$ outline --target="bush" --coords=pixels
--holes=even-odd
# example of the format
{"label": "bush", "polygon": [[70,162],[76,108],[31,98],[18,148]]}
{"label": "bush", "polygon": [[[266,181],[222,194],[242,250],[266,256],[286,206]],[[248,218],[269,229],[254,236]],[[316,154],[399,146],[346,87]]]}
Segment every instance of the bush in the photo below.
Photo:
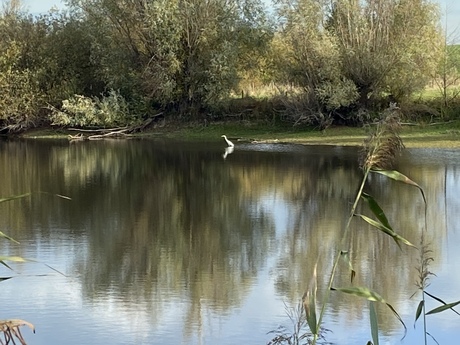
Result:
{"label": "bush", "polygon": [[112,90],[107,95],[100,98],[94,97],[91,98],[79,95],[75,95],[69,99],[63,101],[61,110],[56,109],[52,109],[52,113],[50,117],[53,125],[83,127],[112,127],[133,124],[136,118],[130,114],[128,104],[124,98],[118,91]]}

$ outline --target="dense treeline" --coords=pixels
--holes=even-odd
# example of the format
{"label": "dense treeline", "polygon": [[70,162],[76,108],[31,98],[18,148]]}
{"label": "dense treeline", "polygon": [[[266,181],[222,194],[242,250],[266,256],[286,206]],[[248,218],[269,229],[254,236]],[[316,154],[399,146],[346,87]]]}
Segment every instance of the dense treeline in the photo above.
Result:
{"label": "dense treeline", "polygon": [[[407,102],[414,93],[437,81],[446,109],[457,94],[449,91],[456,85],[457,66],[440,28],[438,8],[428,0],[277,0],[269,7],[259,0],[68,0],[66,10],[33,16],[24,11],[19,0],[4,1],[0,17],[0,87],[2,91],[0,102],[0,118],[5,126],[24,128],[52,123],[66,126],[101,127],[135,124],[160,112],[182,121],[222,118],[228,114],[252,113],[253,118],[284,119],[293,123],[305,123],[324,127],[334,123],[359,124],[372,119],[371,112],[387,106],[390,101]],[[264,98],[247,97],[256,90],[267,90]]]}

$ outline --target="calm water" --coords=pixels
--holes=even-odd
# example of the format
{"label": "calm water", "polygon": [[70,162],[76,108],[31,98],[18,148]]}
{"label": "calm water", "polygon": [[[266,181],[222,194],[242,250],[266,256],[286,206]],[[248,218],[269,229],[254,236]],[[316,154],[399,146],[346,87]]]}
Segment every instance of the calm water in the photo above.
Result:
{"label": "calm water", "polygon": [[[0,284],[2,305],[0,318],[21,318],[36,324],[36,334],[23,330],[30,344],[265,344],[274,336],[266,333],[282,325],[291,328],[284,307],[295,306],[308,285],[314,265],[318,261],[318,295],[323,294],[342,230],[361,177],[357,162],[357,148],[238,144],[234,152],[224,158],[223,142],[191,143],[153,140],[69,143],[65,141],[26,141],[0,142],[0,197],[33,192],[32,197],[0,204],[0,229],[21,241],[21,246],[0,242],[1,253],[36,259],[41,263],[14,264],[14,273],[2,267],[1,274],[16,277]],[[435,260],[430,269],[435,273],[429,291],[450,302],[460,299],[460,221],[460,154],[453,150],[407,150],[399,161],[397,168],[424,187],[429,203],[426,234]],[[357,274],[356,284],[369,286],[384,296],[400,313],[408,327],[408,334],[401,343],[404,330],[387,309],[379,308],[383,344],[421,344],[422,323],[413,328],[414,313],[420,296],[408,299],[415,291],[417,252],[409,248],[398,249],[394,242],[355,220],[351,249]],[[417,189],[397,184],[374,175],[365,189],[379,200],[394,228],[417,246],[424,227],[422,201]],[[333,331],[326,338],[336,344],[364,344],[370,339],[367,302],[333,292],[324,325]],[[442,344],[452,344],[459,334],[459,316],[449,312],[428,317],[428,330]],[[348,275],[344,264],[336,285],[349,286]],[[68,277],[57,274],[42,263],[49,264]],[[71,202],[52,194],[69,195]],[[430,301],[430,308],[438,305]]]}

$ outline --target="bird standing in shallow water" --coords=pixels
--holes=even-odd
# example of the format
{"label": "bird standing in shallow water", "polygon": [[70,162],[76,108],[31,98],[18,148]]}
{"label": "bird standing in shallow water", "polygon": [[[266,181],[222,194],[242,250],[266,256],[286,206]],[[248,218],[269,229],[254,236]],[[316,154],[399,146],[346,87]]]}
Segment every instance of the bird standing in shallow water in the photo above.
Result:
{"label": "bird standing in shallow water", "polygon": [[226,142],[229,148],[230,147],[234,147],[234,145],[231,141],[227,139],[226,135],[222,135],[221,137],[223,137]]}
{"label": "bird standing in shallow water", "polygon": [[223,155],[222,156],[224,160],[226,159],[229,154],[233,153],[234,149],[234,147],[232,146],[228,146],[230,147],[226,147]]}

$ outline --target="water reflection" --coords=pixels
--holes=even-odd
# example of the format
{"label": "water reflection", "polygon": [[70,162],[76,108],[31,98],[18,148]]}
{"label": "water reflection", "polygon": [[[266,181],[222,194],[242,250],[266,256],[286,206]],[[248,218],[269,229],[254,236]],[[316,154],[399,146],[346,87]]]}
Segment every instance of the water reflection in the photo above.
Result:
{"label": "water reflection", "polygon": [[[30,245],[2,249],[51,263],[72,277],[54,283],[71,292],[73,301],[81,301],[59,312],[70,314],[69,324],[62,325],[60,337],[67,344],[80,344],[84,338],[66,336],[66,328],[85,325],[88,315],[105,320],[106,324],[89,326],[96,343],[124,344],[128,338],[147,344],[176,343],[207,343],[232,344],[240,342],[263,343],[267,340],[266,332],[278,326],[283,310],[283,302],[294,303],[302,294],[311,276],[314,263],[318,262],[320,297],[324,291],[346,219],[361,177],[357,162],[357,150],[353,148],[241,144],[235,152],[223,162],[221,145],[214,143],[192,143],[132,140],[128,141],[81,142],[70,144],[66,141],[17,141],[0,143],[0,188],[3,196],[34,192],[33,197],[2,204],[0,208],[0,225],[10,234]],[[405,154],[399,162],[399,169],[422,185],[429,201],[427,230],[435,258],[434,271],[441,271],[446,258],[441,254],[449,246],[448,235],[456,226],[452,219],[459,204],[457,190],[459,159],[448,151],[414,151]],[[395,307],[412,312],[408,297],[414,292],[416,252],[410,249],[401,250],[389,239],[355,220],[351,249],[358,283],[375,289],[388,297]],[[422,217],[424,206],[418,189],[398,185],[379,176],[373,176],[365,188],[380,201],[396,231],[416,245],[426,224]],[[350,327],[362,329],[367,307],[362,301],[333,294],[326,326],[334,329],[333,340],[343,344],[342,331]],[[383,333],[392,339],[401,335],[399,324],[387,311],[379,310]],[[35,309],[45,320],[56,315],[56,302],[49,302]],[[34,344],[46,343],[55,336],[50,333],[33,339]],[[338,284],[349,285],[349,275],[344,265]],[[368,338],[365,325],[364,332],[357,331],[355,340],[363,344]],[[73,201],[66,201],[37,191],[69,195]],[[46,286],[52,278],[34,279],[38,288]],[[122,339],[112,332],[116,325],[122,327],[126,337]],[[21,267],[20,270],[43,271],[43,267]],[[44,294],[41,298],[48,301],[57,297]],[[6,288],[18,289],[13,279]],[[20,313],[26,306],[13,307]],[[26,298],[23,303],[34,304]]]}

